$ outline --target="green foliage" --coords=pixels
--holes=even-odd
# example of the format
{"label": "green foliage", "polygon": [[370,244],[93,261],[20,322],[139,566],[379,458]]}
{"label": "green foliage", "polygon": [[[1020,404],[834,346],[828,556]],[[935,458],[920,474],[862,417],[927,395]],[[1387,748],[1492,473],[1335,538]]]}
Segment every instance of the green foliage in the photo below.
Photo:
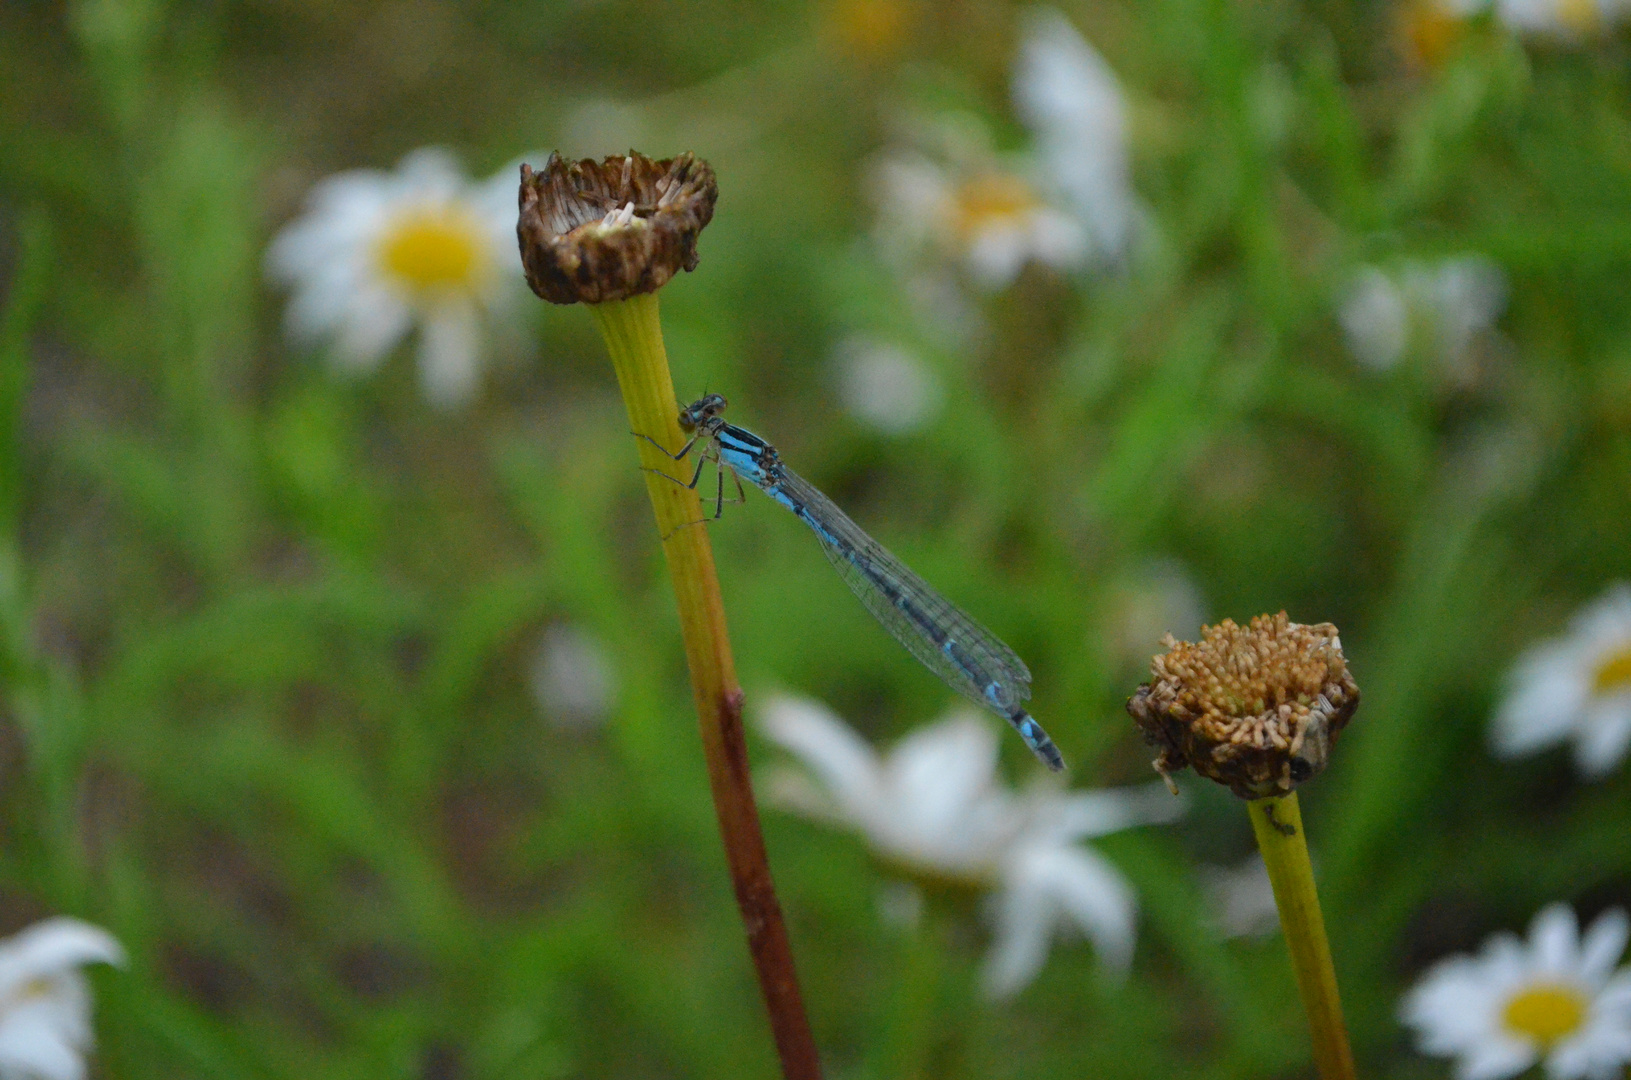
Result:
{"label": "green foliage", "polygon": [[[695,150],[717,168],[723,194],[697,271],[666,288],[662,303],[680,393],[709,388],[911,564],[1011,641],[1036,671],[1036,710],[1086,786],[1146,781],[1148,756],[1121,707],[1140,675],[1118,645],[1121,586],[1157,557],[1187,565],[1215,618],[1276,611],[1338,625],[1366,699],[1329,772],[1303,796],[1362,1073],[1429,1076],[1392,1019],[1399,992],[1426,963],[1563,898],[1586,914],[1631,899],[1631,779],[1579,785],[1559,752],[1512,764],[1490,758],[1484,732],[1512,656],[1631,568],[1631,302],[1631,72],[1624,38],[1530,45],[1475,23],[1436,68],[1402,61],[1389,5],[1161,3],[1065,6],[1123,77],[1132,103],[1133,173],[1156,237],[1126,271],[1068,280],[1036,267],[979,305],[991,335],[964,349],[939,343],[869,247],[865,164],[911,109],[974,109],[1018,145],[1007,96],[1017,10],[995,1],[955,5],[864,56],[834,25],[845,5],[717,3],[267,5],[88,0],[0,9],[0,931],[61,911],[108,926],[132,954],[128,971],[97,973],[100,1072],[117,1077],[727,1077],[772,1075],[773,1059],[714,826],[670,599],[610,371],[585,311],[528,306],[535,356],[490,370],[476,406],[443,414],[421,402],[406,354],[369,382],[342,380],[284,343],[262,266],[265,243],[318,176],[446,143],[482,172],[524,150],[621,151],[584,140],[585,101],[631,101],[648,153]],[[1192,782],[1188,818],[1100,843],[1141,896],[1141,934],[1132,976],[1116,984],[1081,943],[1064,943],[1017,1001],[992,1005],[976,992],[985,931],[973,907],[932,907],[915,936],[878,919],[881,872],[854,839],[769,811],[767,835],[814,1022],[833,1077],[1306,1076],[1306,1046],[1280,941],[1221,941],[1197,870],[1251,850],[1242,809]],[[712,530],[748,702],[784,688],[824,699],[880,743],[940,714],[949,695],[870,623],[798,524],[753,496]],[[1348,357],[1333,312],[1358,264],[1468,252],[1495,258],[1512,282],[1496,378],[1448,386],[1422,354],[1372,373]],[[946,409],[920,432],[885,438],[844,417],[830,355],[856,331],[911,345],[946,385]],[[614,671],[611,717],[589,732],[551,724],[527,690],[533,648],[560,621],[603,641]],[[1017,740],[1005,740],[1012,774],[1032,768]]]}

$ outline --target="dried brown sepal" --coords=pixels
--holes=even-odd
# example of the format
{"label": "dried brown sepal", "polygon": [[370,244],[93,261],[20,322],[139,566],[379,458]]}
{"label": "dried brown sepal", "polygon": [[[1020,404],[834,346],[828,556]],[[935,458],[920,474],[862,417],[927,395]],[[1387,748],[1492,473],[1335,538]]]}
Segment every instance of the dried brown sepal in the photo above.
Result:
{"label": "dried brown sepal", "polygon": [[1174,787],[1170,774],[1188,766],[1248,799],[1282,795],[1323,770],[1335,741],[1356,710],[1360,695],[1343,655],[1337,629],[1330,623],[1307,625],[1290,622],[1284,613],[1257,616],[1244,628],[1227,619],[1202,631],[1202,640],[1194,644],[1164,637],[1168,652],[1152,659],[1152,678],[1126,704],[1148,743],[1161,749],[1153,767]]}
{"label": "dried brown sepal", "polygon": [[711,166],[691,154],[656,161],[631,151],[629,155],[567,162],[554,152],[540,173],[522,164],[517,233],[528,284],[540,298],[559,304],[607,302],[658,290],[681,269],[689,271],[697,267],[697,236],[712,218],[718,188]]}

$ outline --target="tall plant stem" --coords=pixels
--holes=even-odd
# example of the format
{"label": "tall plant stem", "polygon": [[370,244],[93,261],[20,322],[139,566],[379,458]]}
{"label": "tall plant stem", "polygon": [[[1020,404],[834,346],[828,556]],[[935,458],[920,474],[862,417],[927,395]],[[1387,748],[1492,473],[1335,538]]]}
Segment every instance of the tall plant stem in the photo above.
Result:
{"label": "tall plant stem", "polygon": [[1269,876],[1302,1001],[1310,1026],[1314,1059],[1322,1080],[1356,1080],[1355,1068],[1340,1005],[1335,973],[1313,877],[1296,792],[1287,795],[1248,801],[1248,811]]}
{"label": "tall plant stem", "polygon": [[[816,1080],[820,1075],[819,1061],[798,985],[790,944],[770,873],[749,774],[742,720],[743,695],[737,681],[707,528],[693,526],[704,517],[697,493],[658,474],[680,475],[682,468],[645,439],[630,439],[638,448],[675,593],[714,803],[732,879],[785,1077],[789,1080]],[[633,430],[677,451],[687,440],[677,423],[678,409],[662,336],[655,292],[589,306],[606,341]]]}

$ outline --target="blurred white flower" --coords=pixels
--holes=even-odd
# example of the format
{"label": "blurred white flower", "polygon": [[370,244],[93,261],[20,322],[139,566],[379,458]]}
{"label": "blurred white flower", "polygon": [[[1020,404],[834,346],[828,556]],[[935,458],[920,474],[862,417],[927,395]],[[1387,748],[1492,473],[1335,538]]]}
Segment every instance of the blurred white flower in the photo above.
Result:
{"label": "blurred white flower", "polygon": [[985,971],[986,990],[994,996],[1009,996],[1022,988],[1041,970],[1057,925],[1075,927],[1090,937],[1102,963],[1117,971],[1128,967],[1134,945],[1136,901],[1132,889],[1113,865],[1076,841],[1143,823],[1172,820],[1183,806],[1158,785],[1126,790],[1066,793],[1043,784],[1017,793],[1000,784],[996,775],[997,737],[992,725],[964,710],[906,736],[882,758],[826,707],[807,700],[777,698],[766,706],[762,724],[767,735],[799,758],[804,769],[779,768],[765,777],[769,799],[812,818],[859,831],[881,858],[920,878],[993,889],[996,933]]}
{"label": "blurred white flower", "polygon": [[1626,0],[1418,0],[1411,14],[1412,24],[1428,32],[1420,37],[1430,43],[1439,44],[1433,35],[1435,19],[1452,24],[1492,11],[1497,21],[1515,34],[1571,42],[1606,32],[1626,16],[1628,5]]}
{"label": "blurred white flower", "polygon": [[1253,853],[1235,867],[1203,867],[1202,872],[1206,887],[1215,907],[1217,924],[1224,937],[1255,937],[1267,935],[1279,928],[1280,920],[1268,872],[1260,853]]}
{"label": "blurred white flower", "polygon": [[1095,259],[1114,260],[1124,254],[1139,216],[1131,185],[1126,138],[1126,102],[1114,72],[1064,15],[1049,7],[1029,11],[1012,91],[1018,113],[1033,132],[1044,183],[1062,195],[1086,228],[1089,251]]}
{"label": "blurred white flower", "polygon": [[1349,287],[1337,314],[1350,351],[1363,366],[1380,371],[1396,366],[1414,340],[1422,342],[1451,374],[1455,374],[1477,336],[1492,329],[1505,306],[1506,278],[1498,266],[1482,256],[1469,255],[1433,263],[1407,262],[1392,273],[1373,266],[1362,267]]}
{"label": "blurred white flower", "polygon": [[1631,585],[1621,582],[1611,587],[1604,595],[1576,615],[1567,635],[1533,646],[1518,661],[1511,676],[1509,690],[1494,719],[1490,735],[1495,752],[1504,757],[1524,756],[1572,738],[1576,765],[1587,778],[1601,778],[1623,759],[1631,742]]}
{"label": "blurred white flower", "polygon": [[419,372],[424,393],[431,403],[445,408],[467,401],[476,390],[485,343],[484,323],[502,315],[523,279],[515,233],[517,178],[508,168],[483,183],[468,182],[449,151],[426,147],[406,155],[395,173],[355,169],[320,181],[308,195],[306,212],[279,232],[267,254],[269,274],[293,289],[284,320],[292,338],[307,343],[330,339],[335,360],[350,371],[372,371],[417,325]]}
{"label": "blurred white flower", "polygon": [[1438,962],[1401,1001],[1400,1020],[1416,1029],[1418,1048],[1425,1054],[1456,1058],[1457,1080],[1499,1080],[1519,1074],[1541,1060],[1551,1080],[1606,1080],[1623,1076],[1626,1063],[1631,1062],[1631,970],[1613,971],[1627,943],[1628,923],[1622,910],[1605,911],[1580,939],[1575,915],[1566,905],[1554,904],[1541,911],[1532,922],[1527,944],[1505,931],[1488,939],[1477,956],[1457,956]]}
{"label": "blurred white flower", "polygon": [[40,922],[0,942],[0,1078],[7,1080],[82,1080],[86,1072],[84,1056],[93,1045],[90,988],[79,968],[90,963],[123,964],[124,954],[117,941],[102,929],[72,918],[58,917]]}
{"label": "blurred white flower", "polygon": [[1476,335],[1491,328],[1504,310],[1507,297],[1506,276],[1495,263],[1481,256],[1470,255],[1445,260],[1434,267],[1412,267],[1406,273],[1407,294],[1424,298],[1420,301],[1431,313],[1436,345],[1441,355],[1454,358],[1464,354]]}
{"label": "blurred white flower", "polygon": [[896,150],[881,157],[874,170],[879,215],[878,238],[887,255],[908,266],[927,252],[958,262],[979,287],[996,291],[1012,283],[1026,264],[1033,260],[1065,271],[1082,265],[1087,251],[1087,236],[1082,224],[1067,212],[1048,203],[1028,180],[990,154],[969,154],[962,161],[942,163],[916,150]]}
{"label": "blurred white flower", "polygon": [[1373,265],[1360,269],[1341,304],[1338,317],[1344,332],[1349,350],[1362,365],[1377,370],[1390,369],[1403,355],[1409,339],[1409,309],[1402,290],[1392,277]]}
{"label": "blurred white flower", "polygon": [[1064,16],[1048,8],[1029,14],[1012,89],[1018,114],[1032,131],[1034,146],[1030,153],[1002,156],[992,151],[990,136],[977,118],[951,114],[918,125],[911,138],[916,147],[884,153],[872,169],[878,214],[877,236],[886,256],[908,269],[928,255],[961,266],[977,287],[996,291],[1012,283],[1027,263],[1037,262],[1065,272],[1122,256],[1139,216],[1130,185],[1125,132],[1125,103],[1114,73]]}
{"label": "blurred white flower", "polygon": [[841,342],[836,350],[841,382],[841,398],[847,410],[864,424],[886,434],[899,435],[916,430],[937,415],[943,403],[944,390],[934,371],[917,356],[896,345],[861,337],[854,337]]}
{"label": "blurred white flower", "polygon": [[612,669],[605,652],[598,641],[575,627],[559,624],[548,627],[540,640],[529,667],[529,683],[535,699],[545,717],[558,726],[567,729],[582,729],[598,725],[609,711],[612,688]]}

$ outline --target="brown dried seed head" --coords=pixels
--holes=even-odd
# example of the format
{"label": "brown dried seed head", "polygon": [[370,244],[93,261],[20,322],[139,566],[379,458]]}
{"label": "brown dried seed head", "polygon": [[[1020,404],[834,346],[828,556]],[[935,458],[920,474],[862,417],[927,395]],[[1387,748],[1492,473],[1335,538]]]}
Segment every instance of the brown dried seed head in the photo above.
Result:
{"label": "brown dried seed head", "polygon": [[599,303],[657,290],[682,269],[689,271],[697,267],[697,236],[712,218],[718,188],[711,166],[690,154],[656,161],[631,151],[629,155],[567,162],[556,152],[539,173],[522,164],[517,232],[528,284],[539,297],[554,303]]}
{"label": "brown dried seed head", "polygon": [[1168,634],[1164,641],[1169,651],[1152,659],[1152,681],[1140,687],[1126,705],[1148,742],[1162,750],[1153,767],[1172,785],[1170,773],[1188,766],[1248,799],[1283,794],[1324,769],[1333,743],[1358,706],[1359,691],[1347,667],[1336,628],[1328,623],[1308,625],[1292,623],[1284,613],[1257,616],[1244,628],[1227,619],[1203,630],[1198,643],[1177,642]]}

